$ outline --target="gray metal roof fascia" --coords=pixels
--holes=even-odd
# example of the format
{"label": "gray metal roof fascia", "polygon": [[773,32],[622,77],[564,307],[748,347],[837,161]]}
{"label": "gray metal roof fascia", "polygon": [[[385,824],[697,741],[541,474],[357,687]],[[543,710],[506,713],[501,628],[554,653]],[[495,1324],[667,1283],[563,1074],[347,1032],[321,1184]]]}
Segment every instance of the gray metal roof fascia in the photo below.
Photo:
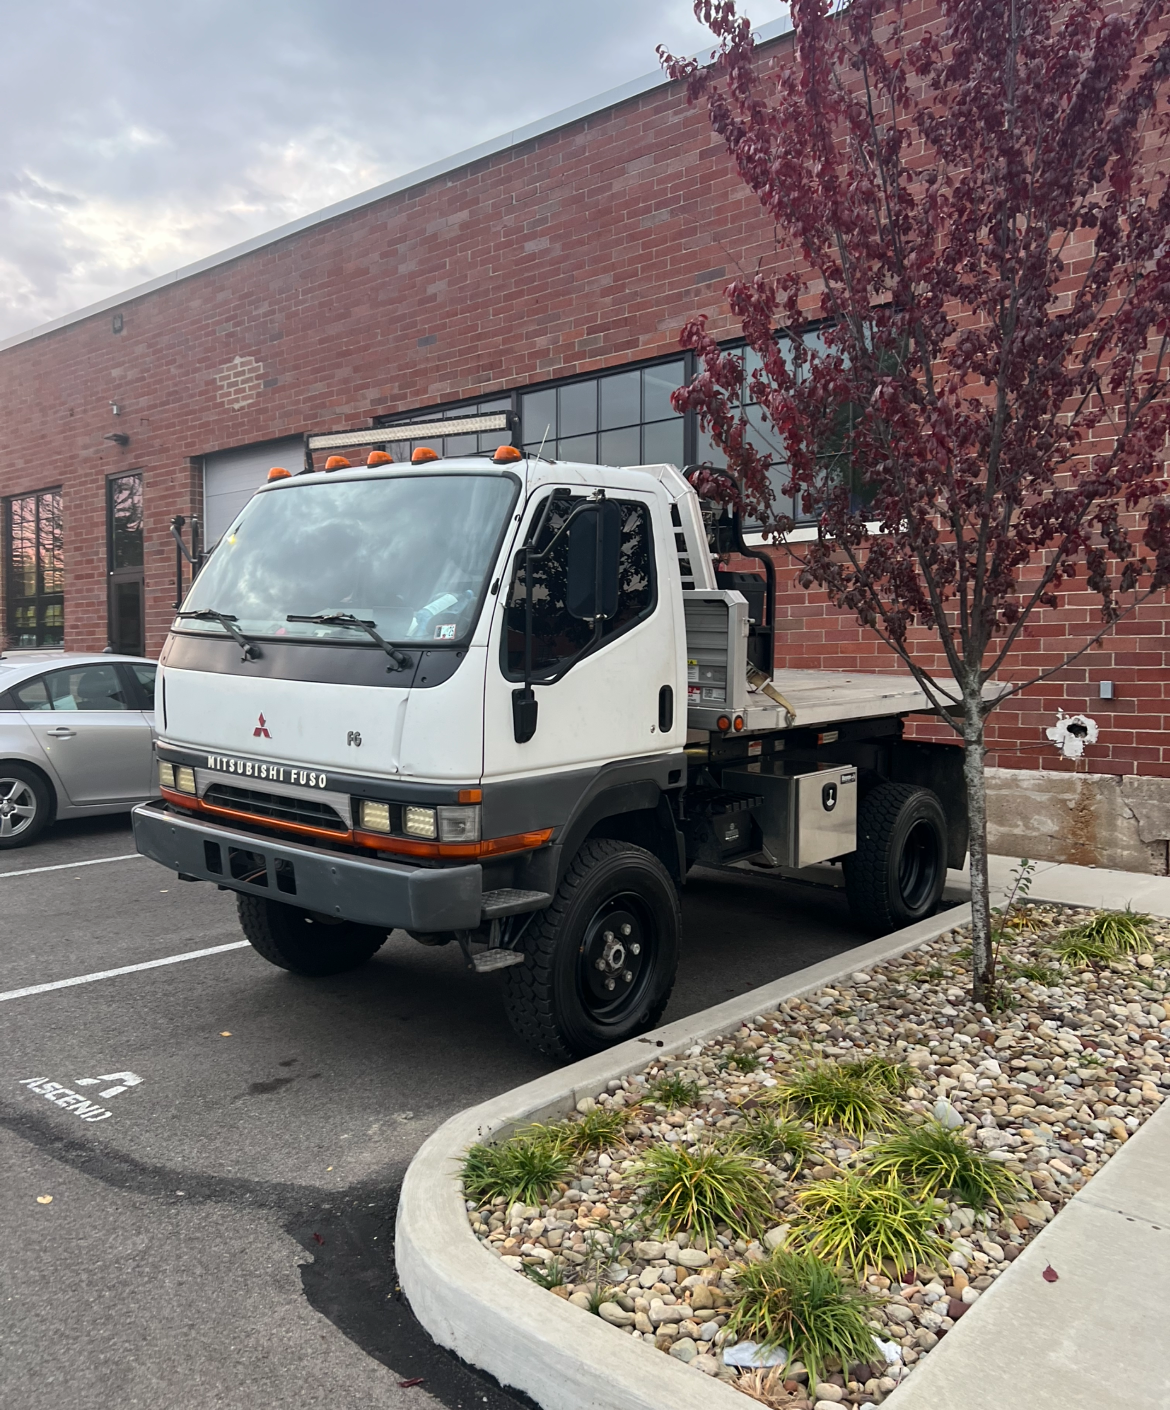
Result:
{"label": "gray metal roof fascia", "polygon": [[[469,148],[240,243],[56,319],[0,341],[0,351],[31,341],[222,265],[332,219],[423,184],[618,105],[669,83],[657,70],[584,101]],[[791,22],[785,17],[758,28],[755,32],[757,43],[765,43],[791,32]]]}

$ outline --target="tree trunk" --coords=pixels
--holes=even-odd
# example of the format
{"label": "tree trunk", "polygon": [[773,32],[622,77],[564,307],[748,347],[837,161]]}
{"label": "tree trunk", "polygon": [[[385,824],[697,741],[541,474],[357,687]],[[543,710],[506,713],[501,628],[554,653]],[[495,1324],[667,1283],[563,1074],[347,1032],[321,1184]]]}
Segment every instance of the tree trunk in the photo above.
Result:
{"label": "tree trunk", "polygon": [[990,901],[988,870],[984,727],[979,698],[964,701],[964,770],[968,808],[972,931],[973,1000],[989,1009],[994,988],[994,959],[992,949]]}

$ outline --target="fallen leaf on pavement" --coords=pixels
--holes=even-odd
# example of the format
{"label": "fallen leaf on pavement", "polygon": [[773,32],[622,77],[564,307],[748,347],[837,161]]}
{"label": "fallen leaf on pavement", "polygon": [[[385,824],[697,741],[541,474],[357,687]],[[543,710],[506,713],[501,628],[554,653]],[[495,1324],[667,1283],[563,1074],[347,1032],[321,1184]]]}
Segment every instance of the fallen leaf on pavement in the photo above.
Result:
{"label": "fallen leaf on pavement", "polygon": [[320,1245],[324,1245],[324,1240],[322,1236],[318,1233],[314,1232],[312,1236],[315,1241]]}
{"label": "fallen leaf on pavement", "polygon": [[231,1031],[223,1031],[218,1035],[225,1037],[232,1036]]}
{"label": "fallen leaf on pavement", "polygon": [[1043,1271],[1042,1276],[1046,1282],[1052,1283],[1058,1280],[1058,1274],[1049,1264]]}
{"label": "fallen leaf on pavement", "polygon": [[48,1195],[36,1196],[38,1204],[48,1204],[52,1202],[54,1196]]}
{"label": "fallen leaf on pavement", "polygon": [[411,1388],[423,1384],[425,1378],[421,1377],[409,1379],[397,1382],[400,1388]]}

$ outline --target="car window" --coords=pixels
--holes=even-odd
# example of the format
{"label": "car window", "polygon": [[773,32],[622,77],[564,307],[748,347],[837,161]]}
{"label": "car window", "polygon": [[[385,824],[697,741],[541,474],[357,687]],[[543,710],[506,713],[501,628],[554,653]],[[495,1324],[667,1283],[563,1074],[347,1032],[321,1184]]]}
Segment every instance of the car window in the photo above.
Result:
{"label": "car window", "polygon": [[142,664],[134,663],[129,666],[138,682],[145,700],[143,708],[150,710],[154,708],[154,700],[157,666],[153,664]]}
{"label": "car window", "polygon": [[43,678],[55,711],[121,711],[130,708],[126,699],[126,691],[113,664],[96,664],[55,671]]}
{"label": "car window", "polygon": [[52,710],[52,705],[46,687],[45,678],[36,678],[13,687],[12,692],[21,710],[31,711],[36,710]]}

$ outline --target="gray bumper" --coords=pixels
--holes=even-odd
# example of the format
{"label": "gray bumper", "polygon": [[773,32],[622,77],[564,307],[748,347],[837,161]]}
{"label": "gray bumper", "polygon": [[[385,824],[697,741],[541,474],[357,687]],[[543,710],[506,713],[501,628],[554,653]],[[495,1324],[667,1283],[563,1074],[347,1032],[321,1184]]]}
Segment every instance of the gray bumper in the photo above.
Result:
{"label": "gray bumper", "polygon": [[431,932],[475,928],[480,923],[483,902],[482,869],[478,864],[434,869],[357,858],[302,844],[291,844],[178,816],[158,801],[134,808],[132,815],[136,850],[171,870],[247,894],[262,896],[326,915],[381,927]]}

